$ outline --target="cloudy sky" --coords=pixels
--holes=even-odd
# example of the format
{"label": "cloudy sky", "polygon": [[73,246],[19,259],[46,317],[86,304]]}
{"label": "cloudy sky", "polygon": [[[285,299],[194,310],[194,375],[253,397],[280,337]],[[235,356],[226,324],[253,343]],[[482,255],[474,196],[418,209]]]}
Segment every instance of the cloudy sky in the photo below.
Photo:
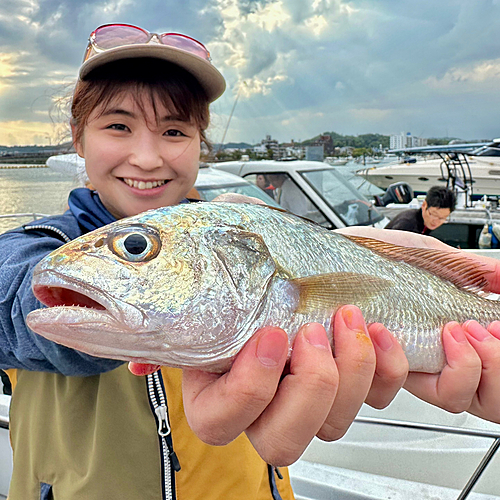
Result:
{"label": "cloudy sky", "polygon": [[208,45],[215,64],[226,77],[228,85],[225,95],[212,106],[211,140],[220,143],[236,98],[236,107],[224,141],[258,142],[268,134],[281,141],[304,140],[326,131],[348,134],[409,132],[422,137],[458,137],[464,139],[486,139],[500,136],[500,0],[139,0],[0,0],[0,145],[55,143],[66,131],[65,103],[72,87],[90,32],[101,24],[116,22],[135,24],[154,32],[175,31],[191,35]]}

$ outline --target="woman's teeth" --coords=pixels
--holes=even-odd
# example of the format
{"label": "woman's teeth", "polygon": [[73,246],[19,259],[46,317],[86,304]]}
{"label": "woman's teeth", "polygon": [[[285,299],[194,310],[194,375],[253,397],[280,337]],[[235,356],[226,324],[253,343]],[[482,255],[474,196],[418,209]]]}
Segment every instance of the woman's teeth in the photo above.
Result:
{"label": "woman's teeth", "polygon": [[152,189],[160,186],[165,184],[167,182],[166,180],[152,181],[140,181],[124,178],[124,182],[131,187],[136,188],[141,190]]}

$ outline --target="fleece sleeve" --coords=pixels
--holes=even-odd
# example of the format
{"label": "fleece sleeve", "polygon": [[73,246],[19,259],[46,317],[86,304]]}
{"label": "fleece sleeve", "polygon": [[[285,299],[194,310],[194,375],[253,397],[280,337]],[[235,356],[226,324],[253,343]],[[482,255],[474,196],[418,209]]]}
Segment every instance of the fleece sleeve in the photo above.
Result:
{"label": "fleece sleeve", "polygon": [[46,371],[72,376],[94,375],[111,370],[123,363],[119,361],[96,358],[54,343],[36,334],[27,327],[25,320],[28,313],[43,306],[35,297],[31,288],[31,281],[34,268],[43,257],[62,244],[58,239],[45,235],[16,230],[0,235],[0,369],[18,368],[36,371]]}

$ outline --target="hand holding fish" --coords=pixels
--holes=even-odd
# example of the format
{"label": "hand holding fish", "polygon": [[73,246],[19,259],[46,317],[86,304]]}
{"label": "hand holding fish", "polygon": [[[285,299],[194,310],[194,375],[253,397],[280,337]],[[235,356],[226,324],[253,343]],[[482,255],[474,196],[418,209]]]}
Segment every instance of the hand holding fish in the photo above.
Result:
{"label": "hand holding fish", "polygon": [[297,460],[315,435],[329,441],[341,438],[348,429],[368,394],[376,385],[378,400],[389,402],[401,387],[408,373],[408,363],[400,346],[390,333],[370,331],[370,335],[359,309],[353,306],[345,306],[338,311],[333,322],[334,335],[336,340],[336,354],[334,359],[324,327],[314,322],[301,328],[294,341],[288,373],[282,378],[283,369],[288,355],[288,340],[283,330],[276,328],[264,328],[252,338],[238,355],[230,371],[222,375],[192,370],[184,370],[183,388],[185,411],[191,427],[202,440],[214,445],[224,445],[244,431],[262,458],[273,465],[288,465]]}
{"label": "hand holding fish", "polygon": [[[404,387],[420,399],[452,412],[460,412],[465,411],[490,421],[500,423],[500,406],[499,402],[500,386],[500,322],[496,321],[485,328],[474,321],[468,321],[462,325],[455,322],[448,323],[443,330],[443,342],[447,364],[440,374],[409,373]],[[343,234],[371,237],[405,246],[434,248],[451,252],[464,253],[434,238],[403,231],[387,231],[370,228],[353,227],[340,230]],[[487,290],[494,293],[500,293],[500,260],[468,253],[466,257],[485,267],[485,275],[488,280]]]}

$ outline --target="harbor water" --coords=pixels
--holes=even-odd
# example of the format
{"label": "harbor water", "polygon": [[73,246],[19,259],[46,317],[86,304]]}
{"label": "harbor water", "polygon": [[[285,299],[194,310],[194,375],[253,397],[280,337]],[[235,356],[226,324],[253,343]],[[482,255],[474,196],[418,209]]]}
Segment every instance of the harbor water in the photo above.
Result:
{"label": "harbor water", "polygon": [[[23,213],[31,214],[35,213],[51,215],[64,212],[67,207],[67,200],[69,192],[77,186],[77,181],[70,176],[55,172],[48,168],[4,168],[0,167],[0,215]],[[33,216],[28,216],[24,218],[0,218],[0,232],[11,229],[30,221]]]}

